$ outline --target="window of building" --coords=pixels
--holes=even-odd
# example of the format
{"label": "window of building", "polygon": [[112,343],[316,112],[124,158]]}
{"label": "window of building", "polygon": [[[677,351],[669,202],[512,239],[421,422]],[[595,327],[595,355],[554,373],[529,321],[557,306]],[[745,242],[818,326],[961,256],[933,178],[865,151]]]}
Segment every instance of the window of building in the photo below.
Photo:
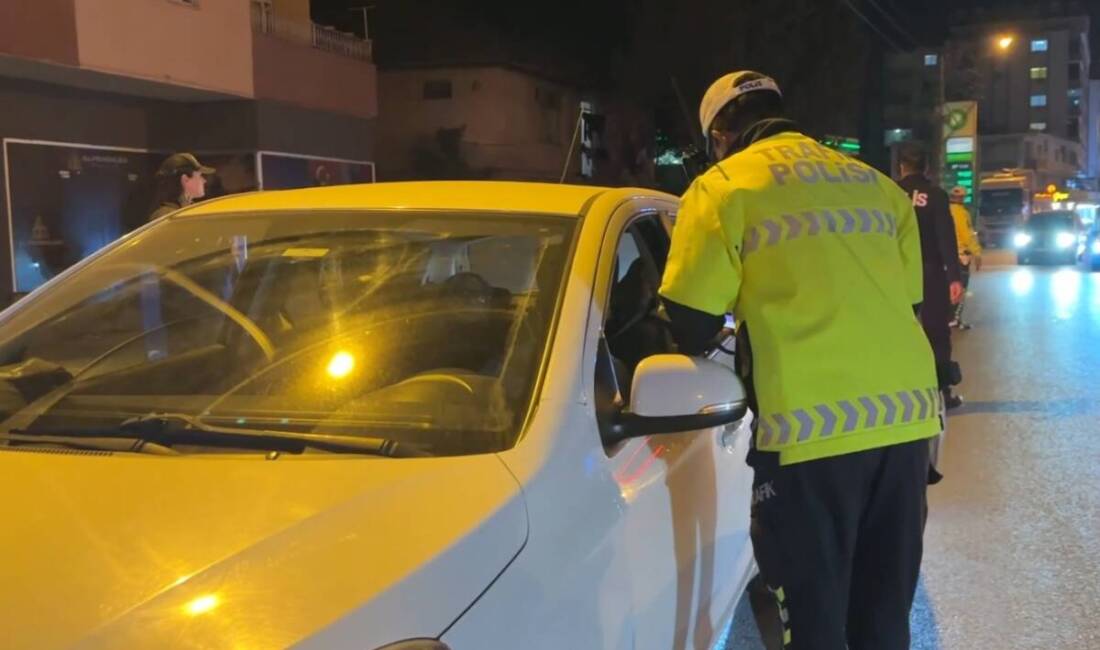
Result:
{"label": "window of building", "polygon": [[1043,107],[1047,106],[1047,94],[1035,94],[1030,96],[1030,106],[1035,107]]}
{"label": "window of building", "polygon": [[1068,77],[1071,82],[1075,81],[1079,81],[1081,78],[1081,63],[1070,63],[1068,66]]}
{"label": "window of building", "polygon": [[1040,67],[1030,67],[1030,78],[1034,80],[1042,80],[1047,78],[1048,74],[1048,69],[1045,65]]}
{"label": "window of building", "polygon": [[423,86],[423,99],[428,100],[439,100],[452,98],[453,94],[452,84],[450,80],[427,80]]}
{"label": "window of building", "polygon": [[1031,52],[1044,52],[1048,51],[1048,39],[1033,39],[1030,46]]}
{"label": "window of building", "polygon": [[1077,61],[1081,60],[1082,54],[1082,37],[1078,36],[1071,36],[1069,47],[1069,56],[1071,60]]}
{"label": "window of building", "polygon": [[1030,130],[1035,131],[1041,132],[1046,131],[1047,127],[1047,122],[1031,122],[1029,126]]}
{"label": "window of building", "polygon": [[938,55],[933,53],[934,54],[924,54],[924,66],[936,66],[938,63]]}

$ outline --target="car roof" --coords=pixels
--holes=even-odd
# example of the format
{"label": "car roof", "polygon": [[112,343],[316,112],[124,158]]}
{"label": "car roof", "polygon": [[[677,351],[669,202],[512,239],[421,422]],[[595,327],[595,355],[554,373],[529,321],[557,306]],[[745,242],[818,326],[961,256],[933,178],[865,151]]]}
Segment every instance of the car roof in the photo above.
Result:
{"label": "car roof", "polygon": [[[181,212],[180,216],[195,216],[221,213],[308,210],[351,210],[374,209],[447,210],[502,212],[518,212],[531,214],[582,215],[587,207],[595,198],[609,190],[604,187],[492,181],[432,181],[343,185],[291,190],[254,192],[229,196],[201,203]],[[656,191],[638,191],[656,195]]]}

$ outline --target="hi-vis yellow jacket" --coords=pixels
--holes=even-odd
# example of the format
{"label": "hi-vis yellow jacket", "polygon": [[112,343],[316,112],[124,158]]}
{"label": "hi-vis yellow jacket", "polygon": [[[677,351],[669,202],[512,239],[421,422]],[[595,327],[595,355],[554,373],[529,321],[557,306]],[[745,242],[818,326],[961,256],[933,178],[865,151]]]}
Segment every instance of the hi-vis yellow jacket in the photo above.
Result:
{"label": "hi-vis yellow jacket", "polygon": [[982,255],[982,249],[979,238],[974,230],[969,211],[963,205],[956,203],[951,203],[949,208],[954,221],[959,254],[960,258],[971,255]]}
{"label": "hi-vis yellow jacket", "polygon": [[932,351],[912,308],[922,300],[921,244],[912,202],[893,181],[869,167],[796,132],[785,132],[760,140],[718,164],[696,180],[686,193],[677,217],[661,294],[670,300],[713,315],[731,312],[748,327],[753,352],[753,380],[760,412],[756,441],[759,450],[780,452],[780,463],[789,464],[929,438],[942,431],[941,407]]}

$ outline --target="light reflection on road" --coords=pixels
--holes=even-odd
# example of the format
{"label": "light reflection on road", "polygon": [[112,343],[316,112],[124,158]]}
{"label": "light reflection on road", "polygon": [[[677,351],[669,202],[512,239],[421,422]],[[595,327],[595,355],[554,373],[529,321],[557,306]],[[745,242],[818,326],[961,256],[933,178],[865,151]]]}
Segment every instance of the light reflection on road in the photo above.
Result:
{"label": "light reflection on road", "polygon": [[1025,296],[1030,292],[1034,285],[1034,276],[1030,269],[1019,269],[1013,272],[1010,283],[1013,293],[1019,296]]}

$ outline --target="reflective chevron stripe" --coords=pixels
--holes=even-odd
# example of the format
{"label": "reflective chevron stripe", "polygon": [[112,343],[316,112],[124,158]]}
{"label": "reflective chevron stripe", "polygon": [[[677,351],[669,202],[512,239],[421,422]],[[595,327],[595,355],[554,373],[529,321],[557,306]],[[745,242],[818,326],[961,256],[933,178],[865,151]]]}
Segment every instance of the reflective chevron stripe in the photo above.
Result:
{"label": "reflective chevron stripe", "polygon": [[742,248],[742,258],[765,248],[773,247],[783,242],[818,236],[823,233],[842,234],[881,234],[895,238],[897,231],[897,220],[892,214],[861,208],[807,211],[798,215],[784,214],[778,217],[764,219],[746,231]]}
{"label": "reflective chevron stripe", "polygon": [[921,422],[938,417],[942,408],[940,391],[935,388],[926,388],[840,400],[834,403],[822,403],[809,408],[801,408],[786,412],[764,415],[759,422],[759,439],[761,447],[785,446],[793,442],[803,443],[811,440],[852,433],[856,431]]}

